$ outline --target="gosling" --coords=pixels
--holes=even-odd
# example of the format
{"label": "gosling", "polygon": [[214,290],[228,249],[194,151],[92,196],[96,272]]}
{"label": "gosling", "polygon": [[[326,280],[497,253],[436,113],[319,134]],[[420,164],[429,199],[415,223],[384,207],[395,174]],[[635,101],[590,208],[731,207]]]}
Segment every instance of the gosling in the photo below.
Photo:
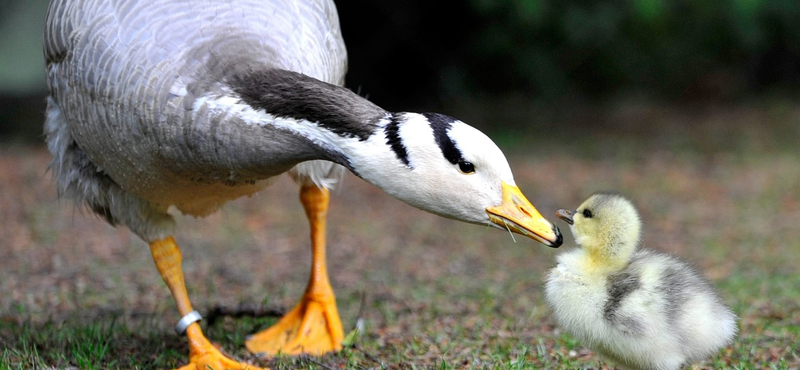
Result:
{"label": "gosling", "polygon": [[678,369],[706,358],[731,342],[737,331],[736,316],[722,301],[711,285],[693,268],[674,257],[648,250],[637,250],[641,232],[641,220],[631,201],[619,194],[604,192],[592,195],[576,211],[558,210],[557,216],[568,223],[579,248],[560,254],[557,258],[558,265],[550,271],[547,277],[545,295],[559,326],[599,354],[625,368],[669,370]]}

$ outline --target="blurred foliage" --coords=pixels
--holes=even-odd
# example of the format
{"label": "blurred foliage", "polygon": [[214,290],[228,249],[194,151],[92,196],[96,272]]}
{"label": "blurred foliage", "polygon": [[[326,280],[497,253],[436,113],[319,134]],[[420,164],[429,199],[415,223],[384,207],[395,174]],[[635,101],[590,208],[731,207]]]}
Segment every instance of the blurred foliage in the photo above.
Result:
{"label": "blurred foliage", "polygon": [[[375,0],[338,0],[338,5],[344,35],[351,57],[351,69],[355,85],[379,92],[392,100],[417,95],[420,100],[483,91],[493,92],[524,91],[539,97],[556,98],[569,94],[597,96],[629,89],[674,98],[686,93],[702,95],[737,95],[776,87],[791,90],[800,85],[800,2],[795,0],[471,0],[442,6],[437,2],[418,0],[391,2]],[[44,82],[40,40],[46,0],[0,0],[0,92],[41,92]]]}
{"label": "blurred foliage", "polygon": [[[621,93],[643,93],[665,99],[728,98],[745,97],[773,90],[795,93],[800,83],[800,2],[793,0],[626,0],[471,0],[442,7],[435,2],[419,1],[385,4],[367,0],[338,1],[344,31],[351,55],[351,74],[359,85],[362,69],[379,69],[390,76],[378,77],[388,88],[376,87],[379,93],[392,94],[389,90],[422,93],[437,91],[439,97],[455,97],[465,93],[499,93],[521,91],[532,97],[558,99],[567,96],[598,97]],[[399,33],[406,38],[401,42],[394,41]],[[362,66],[361,58],[374,62]],[[425,67],[429,62],[436,65],[430,69]]]}
{"label": "blurred foliage", "polygon": [[[388,110],[434,110],[456,99],[512,93],[543,102],[573,101],[588,98],[594,99],[627,94],[661,99],[696,101],[747,98],[770,92],[797,94],[800,83],[800,0],[473,0],[447,3],[425,0],[388,1],[378,0],[336,0],[350,59],[347,85]],[[41,51],[41,32],[46,0],[0,0],[0,142],[5,132],[39,134],[40,119],[43,107],[44,72]]]}
{"label": "blurred foliage", "polygon": [[42,36],[47,0],[0,0],[0,143],[19,141],[24,142],[40,141],[43,121],[45,86],[44,62],[42,54]]}
{"label": "blurred foliage", "polygon": [[524,89],[545,97],[556,97],[570,93],[600,95],[623,89],[643,90],[667,97],[677,97],[687,93],[691,95],[738,95],[746,91],[761,91],[766,88],[792,88],[800,83],[800,2],[793,0],[729,0],[717,1],[695,0],[578,0],[572,1],[550,0],[470,0],[470,6],[480,17],[478,36],[471,44],[476,56],[468,65],[470,71],[495,71],[478,75],[480,87],[492,90]]}
{"label": "blurred foliage", "polygon": [[0,94],[18,96],[35,93],[41,93],[45,88],[44,65],[42,54],[42,34],[48,0],[29,0],[25,1],[13,0],[0,0]]}

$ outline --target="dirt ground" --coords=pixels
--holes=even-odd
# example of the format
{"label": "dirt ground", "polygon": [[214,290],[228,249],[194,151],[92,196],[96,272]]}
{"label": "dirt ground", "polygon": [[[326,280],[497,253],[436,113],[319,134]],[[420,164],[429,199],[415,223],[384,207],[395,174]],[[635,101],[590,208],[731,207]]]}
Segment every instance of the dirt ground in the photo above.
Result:
{"label": "dirt ground", "polygon": [[[800,262],[800,154],[790,145],[772,145],[793,140],[794,130],[766,132],[747,122],[770,119],[772,111],[730,112],[723,109],[712,116],[700,116],[698,125],[686,124],[645,130],[624,122],[659,118],[659,111],[614,113],[624,123],[614,126],[620,136],[594,129],[591,134],[570,142],[529,147],[524,140],[509,141],[509,159],[518,184],[534,205],[564,230],[566,249],[574,244],[567,227],[553,216],[558,208],[573,208],[594,191],[616,189],[635,199],[645,221],[644,244],[679,255],[695,263],[718,287],[743,320],[743,333],[758,329],[747,322],[772,315],[800,326],[796,288],[769,285],[795,273]],[[367,297],[367,313],[380,337],[390,338],[404,322],[397,317],[420,309],[457,316],[459,312],[480,312],[490,296],[498,315],[535,329],[548,314],[541,295],[542,278],[558,251],[500,230],[459,223],[421,212],[388,196],[349,174],[333,196],[329,219],[329,268],[345,326],[353,326],[362,294]],[[128,316],[156,314],[166,329],[178,319],[172,299],[154,267],[147,245],[123,228],[113,228],[92,215],[76,210],[70,200],[59,200],[46,167],[50,157],[42,147],[0,147],[0,318],[16,322],[91,318],[111,312]],[[310,259],[307,225],[297,198],[297,187],[285,177],[270,188],[251,198],[234,201],[221,211],[200,220],[179,215],[176,239],[183,250],[186,279],[194,305],[202,311],[219,304],[262,303],[286,307],[294,303],[305,285]],[[799,118],[798,109],[790,109],[780,117]],[[787,296],[772,289],[795,289]]]}

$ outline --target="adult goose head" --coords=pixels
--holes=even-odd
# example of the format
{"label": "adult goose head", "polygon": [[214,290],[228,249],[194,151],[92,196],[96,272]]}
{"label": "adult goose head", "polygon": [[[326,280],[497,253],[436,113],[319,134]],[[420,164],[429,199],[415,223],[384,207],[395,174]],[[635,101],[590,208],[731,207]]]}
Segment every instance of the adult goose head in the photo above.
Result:
{"label": "adult goose head", "polygon": [[377,186],[389,194],[411,205],[438,215],[472,223],[492,225],[528,236],[549,246],[557,246],[561,243],[558,229],[542,217],[516,186],[506,158],[494,142],[477,129],[446,115],[434,113],[389,113],[343,87],[332,85],[298,73],[277,69],[244,72],[231,79],[231,101],[239,100],[242,110],[254,110],[248,118],[250,125],[259,126],[275,125],[307,139],[325,159],[345,166],[356,175]]}
{"label": "adult goose head", "polygon": [[180,252],[172,236],[175,221],[166,211],[172,206],[187,214],[202,216],[211,213],[230,200],[262,190],[276,176],[288,172],[301,186],[301,200],[311,224],[313,259],[308,288],[296,307],[274,326],[249,338],[247,347],[257,353],[322,353],[340,348],[343,334],[325,264],[325,223],[329,189],[345,168],[395,197],[423,210],[466,222],[491,225],[517,232],[555,248],[563,241],[559,230],[541,216],[516,187],[506,159],[494,143],[479,131],[455,119],[439,114],[390,113],[341,86],[346,68],[346,55],[334,4],[329,0],[216,0],[193,4],[177,0],[52,0],[48,9],[44,43],[49,93],[45,129],[48,147],[53,156],[51,165],[60,194],[70,197],[115,225],[125,225],[149,244],[157,267],[174,296],[182,317],[176,329],[189,337],[191,367],[239,368],[243,365],[226,358],[206,340],[196,322],[200,316],[191,307],[183,280]]}

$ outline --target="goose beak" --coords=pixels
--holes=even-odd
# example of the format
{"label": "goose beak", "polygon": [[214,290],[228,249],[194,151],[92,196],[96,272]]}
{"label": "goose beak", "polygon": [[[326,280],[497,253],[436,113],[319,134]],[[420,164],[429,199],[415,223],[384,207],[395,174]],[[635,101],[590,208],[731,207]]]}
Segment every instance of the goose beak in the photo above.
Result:
{"label": "goose beak", "polygon": [[517,186],[510,185],[502,182],[502,192],[503,200],[501,204],[497,206],[487,208],[486,211],[491,222],[502,228],[531,238],[550,247],[557,248],[562,244],[563,239],[559,229],[543,217],[521,192]]}
{"label": "goose beak", "polygon": [[574,225],[573,215],[577,212],[563,209],[561,209],[556,212],[557,217],[566,222],[570,225]]}

